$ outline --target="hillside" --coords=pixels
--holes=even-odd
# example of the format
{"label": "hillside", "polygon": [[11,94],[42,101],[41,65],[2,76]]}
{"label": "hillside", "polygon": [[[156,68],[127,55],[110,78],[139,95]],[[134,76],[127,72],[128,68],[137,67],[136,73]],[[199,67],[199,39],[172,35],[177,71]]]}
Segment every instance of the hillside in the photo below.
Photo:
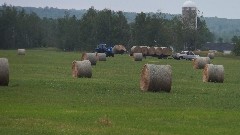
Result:
{"label": "hillside", "polygon": [[[236,35],[239,36],[240,36],[240,19],[231,19],[212,17],[205,17],[206,22],[208,27],[210,30],[210,31],[214,33],[216,37],[216,40],[221,37],[225,42],[230,42],[232,37]],[[79,20],[83,15],[83,14],[87,12],[87,10],[85,9],[80,10],[70,9],[61,9],[49,7],[42,8],[28,7],[23,7],[26,12],[28,13],[35,12],[38,16],[42,18],[44,17],[51,18],[55,19],[64,17],[65,13],[69,13],[71,15],[69,16],[75,15]],[[136,17],[137,13],[133,12],[124,12],[124,14],[127,19],[129,23],[134,21],[135,17]],[[171,17],[175,15],[168,14],[164,14],[166,18],[170,19]],[[17,7],[18,10],[20,10],[23,8],[21,7]],[[153,14],[155,13],[151,13],[149,14]]]}

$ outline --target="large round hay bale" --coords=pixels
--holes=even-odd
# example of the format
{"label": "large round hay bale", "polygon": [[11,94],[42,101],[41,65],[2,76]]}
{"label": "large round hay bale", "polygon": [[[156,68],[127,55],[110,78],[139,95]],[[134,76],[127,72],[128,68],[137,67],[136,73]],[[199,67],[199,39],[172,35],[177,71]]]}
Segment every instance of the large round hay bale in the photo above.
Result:
{"label": "large round hay bale", "polygon": [[148,50],[147,46],[140,46],[141,50],[143,56],[147,56],[148,54]]}
{"label": "large round hay bale", "polygon": [[150,56],[154,56],[155,54],[155,48],[153,47],[148,47],[148,55]]}
{"label": "large round hay bale", "polygon": [[26,50],[24,49],[18,49],[17,51],[18,55],[25,55],[26,54]]}
{"label": "large round hay bale", "polygon": [[113,48],[113,53],[116,54],[124,54],[122,53],[126,52],[126,48],[122,45],[115,45]]}
{"label": "large round hay bale", "polygon": [[6,58],[0,58],[0,86],[8,86],[9,82],[9,66],[8,59]]}
{"label": "large round hay bale", "polygon": [[206,64],[210,64],[210,58],[208,57],[197,57],[197,58],[193,60],[193,67],[196,69],[204,69],[204,68]]}
{"label": "large round hay bale", "polygon": [[97,60],[100,61],[106,61],[106,54],[104,53],[96,53]]}
{"label": "large round hay bale", "polygon": [[171,56],[172,54],[172,49],[170,48],[162,48],[162,54],[167,56]]}
{"label": "large round hay bale", "polygon": [[208,53],[207,57],[211,58],[209,59],[214,59],[215,54],[212,52],[210,53]]}
{"label": "large round hay bale", "polygon": [[163,91],[170,92],[172,83],[172,70],[170,65],[159,65],[149,64],[145,64],[142,70],[141,74],[140,87],[142,91],[149,91],[156,92]]}
{"label": "large round hay bale", "polygon": [[91,62],[88,60],[84,60],[82,61],[73,61],[72,64],[72,76],[74,77],[81,78],[85,77],[87,78],[91,78],[92,76],[92,71]]}
{"label": "large round hay bale", "polygon": [[158,56],[162,55],[162,48],[160,47],[155,47],[155,54]]}
{"label": "large round hay bale", "polygon": [[133,53],[134,62],[135,61],[142,61],[143,57],[143,54],[141,53]]}
{"label": "large round hay bale", "polygon": [[81,60],[89,60],[91,63],[91,65],[96,65],[97,61],[97,58],[95,53],[83,53],[82,56]]}
{"label": "large round hay bale", "polygon": [[134,55],[132,54],[135,53],[142,53],[141,47],[137,46],[133,46],[130,50],[130,56]]}
{"label": "large round hay bale", "polygon": [[203,82],[216,82],[223,83],[224,79],[224,69],[223,65],[216,65],[210,64],[206,64],[206,65],[203,71]]}

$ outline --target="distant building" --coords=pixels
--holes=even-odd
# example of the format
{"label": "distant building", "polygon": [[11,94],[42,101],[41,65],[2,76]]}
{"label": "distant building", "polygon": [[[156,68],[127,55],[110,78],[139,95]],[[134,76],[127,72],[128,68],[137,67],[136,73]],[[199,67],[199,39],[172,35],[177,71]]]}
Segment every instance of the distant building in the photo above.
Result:
{"label": "distant building", "polygon": [[187,2],[186,0],[182,7],[182,19],[183,23],[185,26],[186,27],[193,28],[191,29],[196,29],[197,27],[197,8],[196,4],[192,1],[191,0],[187,0]]}
{"label": "distant building", "polygon": [[223,52],[231,52],[234,48],[234,44],[230,43],[206,43],[202,46],[202,50],[211,50]]}

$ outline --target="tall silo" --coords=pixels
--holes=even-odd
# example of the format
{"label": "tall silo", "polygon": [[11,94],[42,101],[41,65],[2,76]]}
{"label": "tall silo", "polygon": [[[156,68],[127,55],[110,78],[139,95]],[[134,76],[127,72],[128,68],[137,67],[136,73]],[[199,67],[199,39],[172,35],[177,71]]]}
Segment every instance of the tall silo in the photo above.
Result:
{"label": "tall silo", "polygon": [[182,16],[183,22],[186,28],[187,27],[192,29],[196,29],[197,27],[197,8],[196,4],[192,1],[190,0],[186,0],[188,1],[185,1],[182,7]]}

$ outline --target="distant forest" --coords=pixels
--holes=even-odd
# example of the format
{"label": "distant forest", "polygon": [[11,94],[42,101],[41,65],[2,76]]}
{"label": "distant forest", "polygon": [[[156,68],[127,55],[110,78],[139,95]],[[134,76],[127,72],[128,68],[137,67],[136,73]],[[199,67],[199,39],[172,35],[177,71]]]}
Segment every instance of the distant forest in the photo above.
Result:
{"label": "distant forest", "polygon": [[109,9],[97,10],[92,7],[86,10],[85,9],[81,10],[70,9],[70,10],[45,7],[46,8],[20,7],[9,6],[5,4],[0,7],[0,48],[3,49],[28,48],[43,47],[56,47],[65,50],[79,50],[81,51],[92,50],[100,43],[105,43],[112,46],[118,44],[124,44],[128,49],[132,46],[136,45],[159,46],[173,47],[176,50],[186,49],[191,50],[199,49],[205,42],[231,42],[233,36],[239,37],[239,28],[240,23],[236,23],[237,20],[233,20],[214,18],[205,18],[201,16],[198,17],[197,29],[193,29],[188,25],[183,23],[180,15],[172,15],[159,12],[155,13],[137,13],[131,12],[113,11]]}
{"label": "distant forest", "polygon": [[[205,20],[208,28],[209,28],[210,32],[212,32],[215,36],[215,42],[231,42],[231,38],[234,36],[240,36],[240,19],[230,19],[214,17],[204,17]],[[63,18],[66,12],[68,12],[70,16],[71,16],[75,15],[78,19],[82,18],[82,17],[87,11],[87,9],[78,10],[72,9],[61,9],[50,7],[41,8],[29,7],[15,7],[19,10],[22,10],[22,8],[28,13],[34,12],[41,18],[45,18],[43,17],[55,19],[59,18]],[[137,13],[133,12],[123,12],[124,15],[129,23],[134,22],[134,20],[137,15]],[[166,18],[171,19],[175,16],[179,16],[177,15],[175,15],[163,13],[165,17]],[[151,14],[156,14],[154,13],[148,13]]]}

